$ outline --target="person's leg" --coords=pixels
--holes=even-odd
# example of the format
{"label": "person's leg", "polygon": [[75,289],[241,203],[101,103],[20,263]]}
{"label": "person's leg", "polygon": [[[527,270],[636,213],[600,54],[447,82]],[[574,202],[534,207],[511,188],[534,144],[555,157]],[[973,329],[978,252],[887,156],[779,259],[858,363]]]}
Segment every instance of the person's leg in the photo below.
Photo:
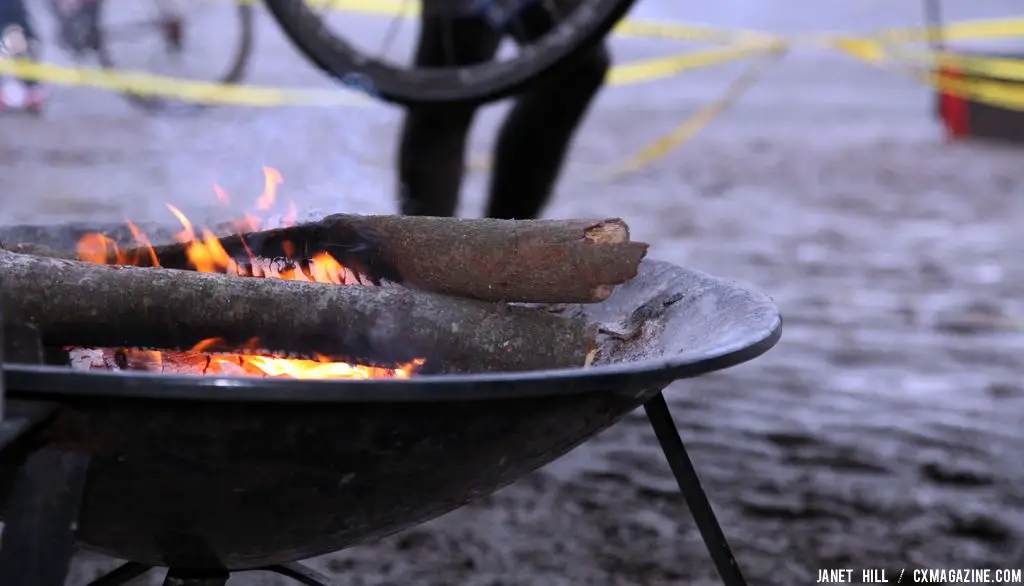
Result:
{"label": "person's leg", "polygon": [[[39,41],[29,19],[24,0],[0,0],[0,33],[20,30],[19,36],[23,36],[26,41],[34,43]],[[10,54],[9,50],[17,48],[7,46],[8,39],[5,35],[0,41],[4,43],[3,48],[5,54]],[[11,40],[17,42],[12,36]]]}
{"label": "person's leg", "polygon": [[0,0],[0,54],[10,57],[35,59],[38,55],[40,42],[31,22],[25,5],[24,0]]}
{"label": "person's leg", "polygon": [[[506,219],[532,219],[538,217],[552,194],[570,144],[593,99],[601,88],[610,65],[610,56],[603,42],[575,59],[563,64],[533,87],[522,94],[501,127],[494,155],[494,168],[491,179],[487,217]],[[527,43],[546,33],[555,23],[541,2],[533,4],[523,12],[517,26],[510,26],[509,30],[519,43]]]}
{"label": "person's leg", "polygon": [[[477,106],[456,103],[407,108],[403,126],[398,155],[400,212],[405,215],[455,216],[459,193],[465,168],[464,155],[466,140]],[[499,46],[501,34],[479,17],[460,17],[426,16],[421,19],[421,30],[415,62],[418,67],[437,67],[478,63],[490,60]]]}

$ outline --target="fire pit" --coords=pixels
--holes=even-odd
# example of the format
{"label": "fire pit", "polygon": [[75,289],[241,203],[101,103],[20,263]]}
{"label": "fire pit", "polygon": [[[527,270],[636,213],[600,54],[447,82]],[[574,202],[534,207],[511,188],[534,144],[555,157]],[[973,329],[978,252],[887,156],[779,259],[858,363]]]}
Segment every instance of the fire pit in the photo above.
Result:
{"label": "fire pit", "polygon": [[[660,391],[672,382],[726,368],[758,357],[778,342],[782,319],[770,298],[735,283],[662,262],[644,260],[636,277],[622,284],[600,303],[558,305],[552,312],[600,326],[601,336],[585,367],[483,372],[440,367],[406,378],[314,380],[78,370],[67,367],[67,353],[53,349],[47,331],[14,323],[4,328],[3,390],[6,396],[0,433],[0,498],[7,502],[0,566],[0,582],[6,586],[55,586],[62,584],[75,543],[131,562],[92,586],[123,584],[154,566],[171,567],[165,585],[223,585],[230,571],[270,569],[309,585],[328,584],[328,580],[294,563],[416,525],[489,493],[554,460],[643,404],[724,582],[731,586],[745,584],[678,436]],[[35,242],[68,251],[80,240],[81,230],[22,228],[0,235],[6,241]],[[537,347],[554,347],[538,338]]]}

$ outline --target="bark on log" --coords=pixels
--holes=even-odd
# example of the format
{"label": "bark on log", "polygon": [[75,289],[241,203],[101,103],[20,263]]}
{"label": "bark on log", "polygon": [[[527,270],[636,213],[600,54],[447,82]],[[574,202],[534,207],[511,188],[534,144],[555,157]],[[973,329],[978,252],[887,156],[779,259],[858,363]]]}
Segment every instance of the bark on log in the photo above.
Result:
{"label": "bark on log", "polygon": [[[291,227],[220,238],[221,244],[234,260],[248,260],[250,251],[259,257],[306,261],[316,252],[327,251],[345,266],[362,275],[398,282],[427,291],[486,301],[558,303],[591,303],[606,300],[615,286],[635,277],[648,245],[630,241],[628,225],[620,219],[590,220],[532,220],[524,221],[403,216],[365,216],[337,214],[316,222]],[[184,269],[190,267],[185,244],[155,247],[160,266]],[[127,252],[134,265],[151,266],[153,255],[147,248]]]}
{"label": "bark on log", "polygon": [[11,321],[37,324],[47,345],[89,347],[145,347],[187,350],[202,340],[219,337],[238,348],[256,336],[263,348],[281,352],[318,353],[360,364],[391,366],[420,358],[428,360],[420,372],[517,371],[582,366],[595,341],[596,328],[538,310],[502,306],[397,287],[356,287],[267,279],[243,279],[208,273],[100,265],[0,251],[3,314]]}
{"label": "bark on log", "polygon": [[7,246],[0,245],[0,249],[7,250],[7,251],[22,254],[27,254],[44,257],[71,260],[78,260],[78,255],[72,251],[58,251],[46,246],[28,243],[21,243]]}

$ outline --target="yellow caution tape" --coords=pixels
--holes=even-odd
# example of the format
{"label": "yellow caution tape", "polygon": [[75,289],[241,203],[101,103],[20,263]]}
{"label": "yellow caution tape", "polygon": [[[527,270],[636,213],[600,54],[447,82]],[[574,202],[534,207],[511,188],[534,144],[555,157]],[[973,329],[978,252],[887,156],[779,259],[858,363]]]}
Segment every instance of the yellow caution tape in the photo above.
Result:
{"label": "yellow caution tape", "polygon": [[639,171],[656,160],[662,158],[681,145],[689,141],[723,113],[735,104],[771,66],[777,63],[787,51],[785,45],[774,48],[760,51],[768,54],[764,58],[754,62],[738,77],[730,85],[719,99],[701,108],[681,124],[634,155],[629,157],[608,175],[606,179],[615,179]]}
{"label": "yellow caution tape", "polygon": [[[326,107],[367,105],[372,101],[367,97],[341,88],[328,90],[311,90],[249,85],[228,85],[158,76],[140,72],[63,67],[48,63],[17,62],[0,60],[0,75],[12,75],[55,84],[87,86],[144,96],[207,104],[263,107],[286,106],[319,106]],[[726,31],[697,26],[628,19],[615,30],[638,36],[692,41],[729,42],[729,47],[700,50],[620,65],[610,72],[608,82],[617,86],[665,79],[691,69],[712,66],[759,53],[766,49],[797,41],[801,37],[786,38],[752,31]],[[844,38],[819,35],[818,42],[825,41],[858,58],[871,62],[892,59],[893,55],[883,44],[928,39],[933,31],[922,29],[892,29],[861,38]],[[1024,19],[973,21],[950,24],[941,31],[944,38],[984,37],[988,38],[1024,33]],[[366,14],[416,14],[419,4],[399,0],[306,0],[313,6]],[[1024,64],[1015,60],[979,58],[965,59],[950,54],[941,56],[941,61],[960,65],[965,70],[1008,79],[1024,79]],[[910,63],[928,62],[929,56],[904,52],[903,57]],[[1003,89],[986,87],[978,91],[990,96],[1005,95]],[[235,0],[242,2],[255,2],[259,0]],[[964,80],[963,84],[979,83]]]}
{"label": "yellow caution tape", "polygon": [[641,83],[673,77],[687,70],[712,66],[763,53],[767,50],[773,50],[784,45],[779,41],[773,41],[768,43],[762,42],[741,43],[736,46],[726,48],[690,51],[666,57],[650,59],[618,66],[611,70],[606,80],[609,85],[617,86]]}
{"label": "yellow caution tape", "polygon": [[[626,64],[617,67],[610,71],[607,80],[608,85],[621,85],[641,83],[674,76],[688,69],[699,68],[783,50],[787,46],[782,41],[745,43],[729,48],[686,52],[667,57]],[[485,158],[469,163],[469,168],[475,171],[484,171],[489,169],[491,164],[490,158]]]}
{"label": "yellow caution tape", "polygon": [[881,65],[889,59],[886,49],[886,45],[878,40],[865,38],[837,38],[830,41],[830,45],[835,49],[857,59],[873,65]]}
{"label": "yellow caution tape", "polygon": [[[962,21],[939,28],[914,28],[890,29],[855,37],[846,35],[824,34],[782,36],[754,31],[729,31],[694,25],[627,19],[613,29],[616,35],[729,45],[724,47],[692,51],[615,66],[609,74],[608,84],[617,86],[654,81],[675,76],[685,71],[759,55],[767,55],[734,81],[720,100],[705,106],[679,126],[633,156],[613,171],[613,178],[633,172],[662,157],[693,137],[737,101],[764,71],[795,44],[804,43],[837,49],[855,58],[880,67],[902,69],[917,80],[956,95],[1009,108],[1024,110],[1024,85],[988,80],[950,78],[931,71],[936,65],[952,67],[971,74],[1009,80],[1024,80],[1024,60],[959,55],[950,51],[938,53],[897,47],[910,43],[929,42],[938,37],[946,41],[1024,37],[1024,18]],[[62,85],[86,86],[130,94],[204,104],[261,107],[298,106],[364,106],[375,103],[370,97],[340,88],[327,90],[297,89],[251,85],[228,85],[158,76],[141,72],[60,66],[53,64],[0,59],[0,76],[13,76]],[[315,7],[357,14],[415,16],[420,5],[402,0],[306,0]],[[244,3],[256,3],[260,0],[231,0]]]}
{"label": "yellow caution tape", "polygon": [[[608,173],[603,179],[610,180],[618,179],[639,171],[668,154],[697,135],[719,116],[735,104],[742,96],[782,55],[782,51],[778,51],[774,58],[765,59],[754,63],[729,86],[724,95],[714,102],[704,106],[665,136],[657,139]],[[491,160],[487,157],[469,163],[469,168],[475,171],[485,171],[491,168]],[[768,51],[760,50],[761,55]]]}
{"label": "yellow caution tape", "polygon": [[936,38],[940,38],[944,41],[958,41],[992,39],[1003,39],[1024,36],[1024,18],[1003,18],[1001,19],[983,19],[962,21],[947,24],[941,27],[932,27],[889,29],[863,35],[863,37],[873,39],[887,43],[925,43],[930,42]]}
{"label": "yellow caution tape", "polygon": [[[1024,18],[1007,19],[982,19],[962,21],[938,27],[923,27],[887,29],[862,35],[889,43],[929,42],[937,35],[948,41],[975,40],[1024,36]],[[626,19],[617,24],[613,30],[615,35],[692,42],[722,43],[727,44],[750,41],[781,41],[780,35],[751,30],[727,30],[711,27],[665,21],[656,21],[640,19]],[[314,9],[382,16],[398,16],[411,17],[419,14],[419,3],[402,0],[304,0]],[[813,40],[823,34],[791,35],[790,40]],[[234,0],[240,3],[260,4],[262,0]]]}
{"label": "yellow caution tape", "polygon": [[[845,39],[836,42],[835,47],[853,57],[873,65],[890,69],[896,69],[922,83],[955,96],[1004,108],[1024,111],[1024,83],[981,79],[966,79],[940,74],[931,67],[924,69],[915,66],[914,60],[901,60],[899,51],[888,48],[880,41],[865,39]],[[1024,63],[1006,59],[971,58],[977,74],[982,69],[993,75],[998,71],[1003,79],[1014,79],[1014,71],[1005,69],[1006,65],[1024,65]],[[968,68],[959,66],[963,65],[963,59],[950,54],[951,59],[961,70],[968,72]]]}
{"label": "yellow caution tape", "polygon": [[45,62],[33,62],[0,58],[0,76],[10,76],[61,85],[84,86],[147,97],[159,98],[213,105],[232,105],[254,107],[305,106],[335,107],[342,106],[360,106],[372,103],[369,98],[341,90],[302,90],[250,85],[228,85],[158,76],[140,72],[78,67],[64,67]]}
{"label": "yellow caution tape", "polygon": [[[65,67],[46,62],[35,62],[0,58],[0,76],[13,76],[57,85],[82,86],[148,97],[211,105],[228,105],[252,107],[277,107],[294,106],[317,107],[366,106],[374,103],[370,98],[342,88],[319,90],[250,85],[229,85],[154,75],[142,72],[79,67]],[[617,86],[651,82],[672,77],[687,70],[723,63],[751,55],[772,44],[758,41],[728,48],[686,52],[668,57],[653,58],[615,66],[609,73],[609,84]]]}
{"label": "yellow caution tape", "polygon": [[1018,111],[1024,111],[1024,84],[1019,84],[981,80],[965,80],[923,71],[915,76],[921,81],[945,93],[978,102]]}
{"label": "yellow caution tape", "polygon": [[940,67],[957,71],[964,74],[981,76],[999,79],[1005,81],[1024,81],[1024,59],[973,56],[944,52],[909,51],[893,47],[887,51],[895,59],[916,66],[932,68]]}
{"label": "yellow caution tape", "polygon": [[[964,73],[996,78],[1004,80],[1024,80],[1024,58],[994,57],[946,51],[928,51],[905,49],[881,37],[874,38],[834,38],[828,41],[831,46],[864,61],[875,63],[890,60],[897,60],[914,66],[934,68],[943,67],[957,70]],[[1024,38],[1024,28],[1018,34]]]}

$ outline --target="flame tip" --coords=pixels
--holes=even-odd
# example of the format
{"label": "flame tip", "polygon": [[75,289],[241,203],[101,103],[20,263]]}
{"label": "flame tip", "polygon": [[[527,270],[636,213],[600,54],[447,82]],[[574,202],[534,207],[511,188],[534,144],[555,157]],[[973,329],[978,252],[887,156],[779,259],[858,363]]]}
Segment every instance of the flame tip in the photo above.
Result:
{"label": "flame tip", "polygon": [[[212,356],[213,363],[240,366],[245,374],[302,379],[338,379],[409,378],[426,362],[422,357],[391,368],[353,364],[336,361],[325,355],[315,354],[313,359],[288,359],[253,353],[229,353]],[[183,245],[191,268],[199,272],[243,274],[238,264],[211,229],[201,226],[197,235],[195,226],[178,207],[167,202],[166,206],[182,226],[182,230],[173,237]],[[125,218],[126,225],[139,247],[131,252],[121,251],[114,239],[98,232],[85,234],[79,240],[76,247],[79,259],[98,264],[142,265],[145,259],[139,256],[148,256],[150,266],[160,267],[160,260],[147,235],[131,219]],[[243,276],[286,279],[343,285],[349,282],[350,272],[328,252],[318,252],[305,262],[296,262],[294,267],[282,269],[273,266],[268,269],[257,267],[256,257],[243,238],[241,243],[253,269]],[[277,187],[284,183],[281,173],[272,167],[263,166],[264,188],[256,203],[256,208],[261,211],[272,209],[277,197]],[[247,212],[242,219],[232,223],[238,235],[263,229],[263,220],[258,216]],[[197,353],[211,353],[228,346],[224,338],[215,337],[201,340],[189,350]],[[298,212],[296,204],[289,201],[288,212],[281,221],[286,226],[294,225]],[[230,201],[228,192],[214,180],[213,193],[224,205]],[[256,352],[260,347],[259,337],[252,337],[241,346],[245,351]],[[288,257],[297,261],[297,245],[286,241],[283,246]],[[153,362],[162,363],[164,356],[160,351],[146,351]]]}

